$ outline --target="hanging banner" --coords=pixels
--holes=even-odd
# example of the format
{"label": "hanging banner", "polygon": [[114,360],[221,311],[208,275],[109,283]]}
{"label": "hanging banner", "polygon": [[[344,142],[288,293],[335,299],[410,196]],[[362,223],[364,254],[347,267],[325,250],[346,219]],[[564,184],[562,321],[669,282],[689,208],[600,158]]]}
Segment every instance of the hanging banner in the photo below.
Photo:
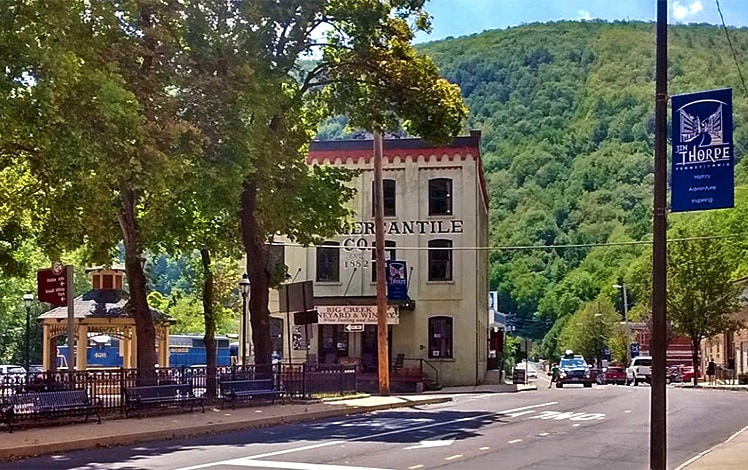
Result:
{"label": "hanging banner", "polygon": [[387,260],[386,265],[387,297],[390,300],[406,300],[408,291],[407,282],[407,266],[405,261]]}
{"label": "hanging banner", "polygon": [[672,152],[671,179],[671,212],[681,212],[734,207],[734,172],[732,126],[732,89],[721,89],[709,91],[672,96]]}

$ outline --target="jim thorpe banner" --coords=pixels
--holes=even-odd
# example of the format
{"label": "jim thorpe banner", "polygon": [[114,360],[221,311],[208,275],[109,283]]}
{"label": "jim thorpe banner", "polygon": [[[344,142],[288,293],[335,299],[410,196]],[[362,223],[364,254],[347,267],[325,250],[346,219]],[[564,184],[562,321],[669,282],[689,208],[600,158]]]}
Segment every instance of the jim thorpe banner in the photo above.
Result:
{"label": "jim thorpe banner", "polygon": [[386,280],[387,298],[390,300],[406,300],[408,296],[407,275],[407,263],[404,261],[390,260],[386,260]]}
{"label": "jim thorpe banner", "polygon": [[671,212],[681,212],[734,207],[734,182],[732,95],[732,89],[720,89],[716,90],[673,96],[671,100],[672,108],[672,154],[671,177]]}

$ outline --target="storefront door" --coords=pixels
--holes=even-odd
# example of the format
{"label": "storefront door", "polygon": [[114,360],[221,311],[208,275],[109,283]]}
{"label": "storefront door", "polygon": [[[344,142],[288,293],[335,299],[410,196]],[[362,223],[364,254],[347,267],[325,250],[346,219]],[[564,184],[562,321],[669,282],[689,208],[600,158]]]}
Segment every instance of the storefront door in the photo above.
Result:
{"label": "storefront door", "polygon": [[[361,350],[362,354],[361,361],[362,367],[364,372],[376,372],[378,369],[378,329],[377,325],[372,325],[366,324],[363,332]],[[391,357],[393,356],[392,347],[392,327],[388,325],[388,349]]]}
{"label": "storefront door", "polygon": [[337,357],[348,357],[348,334],[345,330],[343,325],[320,324],[318,329],[320,330],[318,347],[320,364],[333,364],[337,363]]}

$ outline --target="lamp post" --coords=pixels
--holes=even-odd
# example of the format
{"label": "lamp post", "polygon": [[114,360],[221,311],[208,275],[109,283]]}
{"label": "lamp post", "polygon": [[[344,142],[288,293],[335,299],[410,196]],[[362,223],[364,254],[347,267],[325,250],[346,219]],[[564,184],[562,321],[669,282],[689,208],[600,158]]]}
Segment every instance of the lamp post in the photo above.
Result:
{"label": "lamp post", "polygon": [[241,280],[238,283],[243,300],[243,304],[241,320],[240,345],[240,354],[243,367],[247,362],[246,347],[246,333],[247,301],[250,291],[251,284],[247,273],[243,273]]}
{"label": "lamp post", "polygon": [[614,284],[613,287],[617,289],[621,289],[623,294],[624,314],[625,331],[626,339],[626,366],[630,361],[630,337],[628,318],[628,308],[627,291],[625,283],[621,279],[618,284]]}
{"label": "lamp post", "polygon": [[599,320],[599,326],[596,326],[597,333],[596,336],[596,356],[597,368],[601,370],[602,369],[603,349],[605,343],[604,332],[605,323],[603,317],[603,313],[597,313],[593,316]]}
{"label": "lamp post", "polygon": [[30,312],[32,303],[34,299],[33,293],[29,292],[23,295],[23,299],[26,310],[25,338],[25,366],[27,373],[30,368]]}

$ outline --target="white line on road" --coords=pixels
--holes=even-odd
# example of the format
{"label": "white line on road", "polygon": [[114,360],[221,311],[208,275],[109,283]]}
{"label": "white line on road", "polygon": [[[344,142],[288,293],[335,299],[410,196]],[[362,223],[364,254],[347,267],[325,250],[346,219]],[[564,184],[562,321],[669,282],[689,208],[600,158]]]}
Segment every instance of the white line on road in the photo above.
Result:
{"label": "white line on road", "polygon": [[336,440],[292,448],[235,459],[231,459],[223,461],[214,462],[181,468],[176,470],[195,470],[212,467],[218,465],[232,465],[236,462],[242,461],[246,459],[259,459],[325,447],[342,444],[346,442],[352,442],[366,440],[370,440],[390,435],[403,433],[463,422],[482,419],[496,415],[505,415],[525,410],[550,406],[560,403],[556,401],[552,401],[544,403],[473,416],[453,420],[444,422],[438,422],[420,426],[406,428],[395,430],[343,440]]}
{"label": "white line on road", "polygon": [[278,469],[291,470],[392,470],[390,469],[377,468],[369,467],[321,464],[317,464],[298,462],[289,462],[267,461],[248,459],[238,459],[235,461],[231,461],[231,466],[257,467]]}

